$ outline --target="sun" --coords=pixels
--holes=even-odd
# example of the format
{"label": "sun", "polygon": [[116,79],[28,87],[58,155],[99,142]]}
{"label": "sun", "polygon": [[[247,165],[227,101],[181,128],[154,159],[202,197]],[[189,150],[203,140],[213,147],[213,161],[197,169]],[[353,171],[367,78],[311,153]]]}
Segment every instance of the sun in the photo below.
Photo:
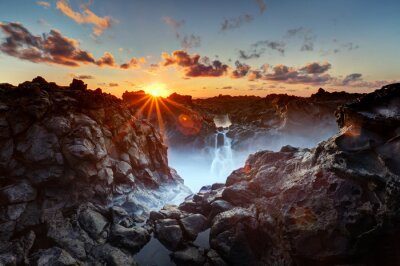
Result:
{"label": "sun", "polygon": [[150,95],[155,98],[160,97],[167,97],[169,94],[168,90],[166,89],[166,85],[164,84],[159,83],[155,84],[152,84],[150,85],[145,89],[146,93]]}

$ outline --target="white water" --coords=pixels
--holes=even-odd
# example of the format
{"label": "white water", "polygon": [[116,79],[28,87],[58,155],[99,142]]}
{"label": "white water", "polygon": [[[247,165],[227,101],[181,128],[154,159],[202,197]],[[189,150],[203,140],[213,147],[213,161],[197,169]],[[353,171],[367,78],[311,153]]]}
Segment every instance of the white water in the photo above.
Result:
{"label": "white water", "polygon": [[234,169],[233,154],[231,144],[232,140],[225,135],[229,132],[229,126],[232,124],[230,120],[228,115],[219,115],[214,118],[214,122],[218,130],[215,136],[215,141],[214,145],[213,158],[210,169],[211,175],[214,179],[219,180],[224,180]]}
{"label": "white water", "polygon": [[232,140],[226,136],[229,129],[225,128],[220,132],[216,132],[215,137],[214,156],[211,164],[210,171],[211,177],[217,180],[221,180],[227,177],[234,169],[233,154],[232,150],[231,145]]}

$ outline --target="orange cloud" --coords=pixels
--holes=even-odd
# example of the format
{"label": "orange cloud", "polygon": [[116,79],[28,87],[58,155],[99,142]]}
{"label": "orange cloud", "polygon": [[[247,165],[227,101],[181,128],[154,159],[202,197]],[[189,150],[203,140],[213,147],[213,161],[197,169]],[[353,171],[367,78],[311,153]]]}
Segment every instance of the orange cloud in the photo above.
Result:
{"label": "orange cloud", "polygon": [[102,66],[106,66],[115,67],[116,65],[116,63],[114,57],[111,53],[107,52],[105,52],[102,57],[98,60],[96,62],[97,65]]}
{"label": "orange cloud", "polygon": [[64,14],[79,24],[90,24],[94,25],[93,30],[93,34],[96,36],[100,36],[104,30],[110,28],[112,24],[113,19],[109,16],[104,17],[100,17],[94,13],[89,9],[89,4],[83,4],[79,7],[82,9],[82,13],[74,11],[69,5],[68,0],[59,0],[56,4],[57,9],[58,9]]}
{"label": "orange cloud", "polygon": [[228,72],[229,67],[218,60],[211,61],[207,58],[203,56],[202,61],[204,62],[200,62],[201,57],[197,54],[190,55],[185,51],[180,50],[176,50],[170,55],[167,53],[163,53],[162,56],[163,60],[162,64],[163,66],[176,65],[182,68],[184,72],[186,77],[218,77],[223,76]]}
{"label": "orange cloud", "polygon": [[130,58],[132,59],[128,62],[120,65],[120,68],[125,69],[133,68],[137,68],[141,65],[145,63],[146,63],[146,59],[142,57],[143,58]]}

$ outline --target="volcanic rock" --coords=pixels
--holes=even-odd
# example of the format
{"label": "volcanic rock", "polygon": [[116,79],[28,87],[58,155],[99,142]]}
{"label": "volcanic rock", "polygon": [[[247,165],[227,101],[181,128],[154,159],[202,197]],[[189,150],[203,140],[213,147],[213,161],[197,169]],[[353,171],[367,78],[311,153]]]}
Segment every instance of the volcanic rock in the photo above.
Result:
{"label": "volcanic rock", "polygon": [[0,84],[0,265],[135,265],[133,255],[150,239],[150,233],[147,229],[136,226],[151,210],[160,208],[179,194],[187,195],[191,191],[184,186],[181,178],[167,165],[167,149],[160,134],[147,122],[137,118],[121,100],[100,90],[90,91],[82,81],[74,80],[69,87],[62,87],[38,77],[31,82],[25,82],[15,87],[8,84]]}

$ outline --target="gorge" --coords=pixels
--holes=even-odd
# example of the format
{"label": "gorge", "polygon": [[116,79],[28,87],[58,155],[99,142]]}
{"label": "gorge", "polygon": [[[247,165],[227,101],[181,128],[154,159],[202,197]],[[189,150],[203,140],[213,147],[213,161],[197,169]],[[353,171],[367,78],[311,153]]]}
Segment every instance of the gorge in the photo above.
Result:
{"label": "gorge", "polygon": [[[5,265],[133,265],[151,265],[155,262],[164,265],[338,265],[352,264],[373,265],[397,265],[398,229],[399,180],[400,84],[393,84],[369,94],[329,93],[322,89],[308,98],[284,95],[254,96],[221,96],[205,99],[193,99],[189,96],[173,94],[167,98],[153,98],[143,92],[125,92],[121,100],[99,90],[89,91],[81,80],[75,80],[65,88],[38,77],[21,85],[0,84],[0,262]],[[162,117],[153,106],[159,105]]]}

